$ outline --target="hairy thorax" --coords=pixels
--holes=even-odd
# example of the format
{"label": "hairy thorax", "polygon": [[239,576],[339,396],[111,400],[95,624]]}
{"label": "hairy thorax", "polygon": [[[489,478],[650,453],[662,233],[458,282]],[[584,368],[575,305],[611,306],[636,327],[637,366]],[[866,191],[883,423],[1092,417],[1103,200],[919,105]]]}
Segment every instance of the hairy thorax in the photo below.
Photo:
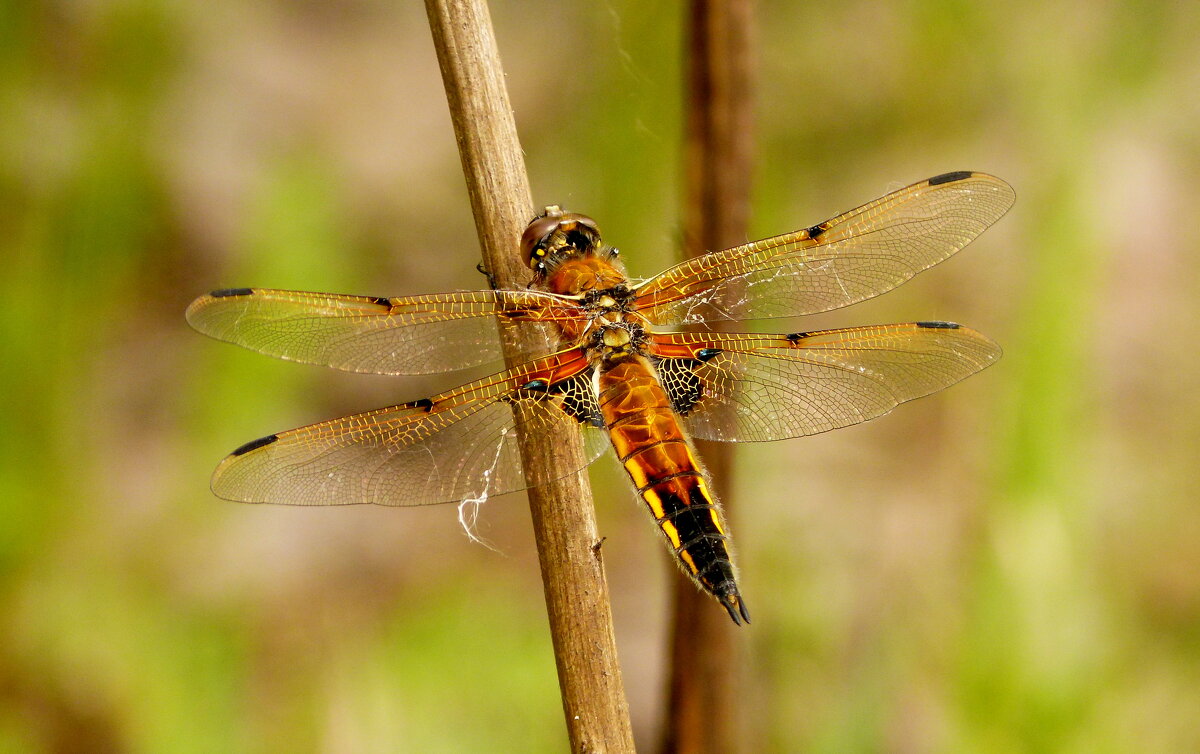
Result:
{"label": "hairy thorax", "polygon": [[580,304],[586,316],[577,321],[562,323],[564,343],[580,343],[598,353],[603,352],[610,357],[633,352],[641,343],[642,329],[630,306],[631,293],[623,269],[607,260],[591,256],[581,256],[561,262],[546,279],[542,287],[549,292],[580,297]]}
{"label": "hairy thorax", "polygon": [[550,292],[568,295],[582,294],[591,291],[599,291],[614,288],[627,283],[627,279],[623,271],[610,261],[592,256],[581,256],[562,263],[546,278],[545,286]]}

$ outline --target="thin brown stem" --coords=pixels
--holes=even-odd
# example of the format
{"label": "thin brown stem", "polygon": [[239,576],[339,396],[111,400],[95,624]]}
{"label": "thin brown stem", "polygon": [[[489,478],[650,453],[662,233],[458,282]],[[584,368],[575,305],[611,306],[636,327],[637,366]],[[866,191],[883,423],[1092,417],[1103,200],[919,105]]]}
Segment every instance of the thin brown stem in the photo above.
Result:
{"label": "thin brown stem", "polygon": [[[689,258],[746,241],[752,151],[749,40],[752,12],[750,0],[692,0],[689,6],[685,95],[685,181],[684,252]],[[668,710],[662,750],[674,754],[725,753],[740,750],[736,644],[733,626],[709,598],[680,577],[675,588]],[[714,488],[729,518],[734,520],[731,509],[732,458],[728,444],[697,441],[697,448],[714,480]]]}
{"label": "thin brown stem", "polygon": [[[581,472],[528,491],[568,732],[573,751],[633,752],[633,739],[613,634],[610,606],[591,497],[585,473]],[[517,287],[530,273],[518,255],[518,240],[533,211],[529,185],[487,6],[484,0],[426,0],[426,6],[446,90],[484,260],[500,287]],[[579,438],[548,437],[527,432],[520,439],[525,469],[575,467],[584,465]],[[515,329],[506,335],[506,359],[511,365],[526,359],[536,350],[537,334]]]}

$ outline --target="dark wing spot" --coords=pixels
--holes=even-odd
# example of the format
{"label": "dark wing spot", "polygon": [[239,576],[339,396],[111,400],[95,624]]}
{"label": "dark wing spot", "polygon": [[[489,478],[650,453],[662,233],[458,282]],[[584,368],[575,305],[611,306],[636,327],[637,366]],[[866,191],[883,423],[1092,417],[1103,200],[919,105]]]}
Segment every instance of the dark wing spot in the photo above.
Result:
{"label": "dark wing spot", "polygon": [[785,336],[788,341],[795,344],[807,337],[810,333],[802,332],[798,332],[796,333],[792,333]]}
{"label": "dark wing spot", "polygon": [[417,400],[404,404],[405,407],[416,408],[423,408],[427,413],[432,411],[434,404],[432,400],[428,398],[424,398]]}
{"label": "dark wing spot", "polygon": [[232,297],[239,296],[247,296],[253,294],[253,290],[249,288],[231,288],[229,289],[222,289],[210,292],[210,296],[214,298]]}
{"label": "dark wing spot", "polygon": [[391,305],[391,299],[387,297],[376,297],[372,300],[377,304],[390,307]]}
{"label": "dark wing spot", "polygon": [[548,384],[545,380],[539,379],[534,379],[520,386],[520,390],[543,392],[547,390]]}
{"label": "dark wing spot", "polygon": [[808,228],[806,232],[811,239],[816,240],[827,230],[826,224],[822,223]]}
{"label": "dark wing spot", "polygon": [[934,186],[958,181],[966,179],[972,176],[974,172],[968,171],[954,171],[941,174],[937,176],[933,177],[928,180],[929,185]]}
{"label": "dark wing spot", "polygon": [[549,394],[562,396],[561,408],[567,414],[582,424],[598,428],[604,427],[605,422],[591,385],[591,372],[585,372],[555,383],[549,387]]}
{"label": "dark wing spot", "polygon": [[723,349],[713,348],[705,348],[697,351],[696,354],[697,359],[702,362],[707,362],[721,353]]}
{"label": "dark wing spot", "polygon": [[[704,362],[700,359],[662,359],[657,365],[660,381],[675,411],[682,416],[688,415],[704,395],[702,379],[695,373],[695,368]],[[706,350],[720,350],[718,349],[701,349]],[[717,355],[713,353],[709,358]]]}
{"label": "dark wing spot", "polygon": [[954,322],[937,321],[923,321],[915,323],[918,327],[929,329],[958,329],[962,326]]}
{"label": "dark wing spot", "polygon": [[249,442],[239,447],[233,451],[231,455],[236,456],[243,455],[257,449],[273,443],[278,439],[278,435],[272,434]]}

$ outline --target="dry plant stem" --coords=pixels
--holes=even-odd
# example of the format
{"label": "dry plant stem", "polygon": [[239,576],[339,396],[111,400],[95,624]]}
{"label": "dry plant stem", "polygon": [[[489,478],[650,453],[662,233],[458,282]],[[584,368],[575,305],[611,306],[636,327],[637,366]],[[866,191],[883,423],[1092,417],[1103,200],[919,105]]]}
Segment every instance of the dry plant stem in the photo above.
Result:
{"label": "dry plant stem", "polygon": [[[568,732],[573,751],[633,752],[633,738],[616,650],[609,602],[591,496],[583,471],[556,482],[528,491]],[[501,287],[518,287],[530,273],[518,256],[518,240],[533,211],[528,180],[486,3],[482,0],[427,0],[426,4],[486,266]],[[538,464],[582,466],[580,439],[530,435],[521,437],[522,459],[528,469]],[[511,365],[527,359],[541,342],[534,333],[516,331],[506,334],[506,359]]]}
{"label": "dry plant stem", "polygon": [[[752,150],[749,39],[752,11],[750,0],[692,0],[689,6],[685,94],[685,183],[684,252],[689,258],[746,241]],[[741,749],[737,732],[739,719],[736,626],[686,579],[678,578],[675,589],[668,705],[662,751],[691,754],[700,752],[725,753]],[[731,509],[732,454],[729,444],[697,441],[700,457],[704,459],[731,523],[736,548],[737,527]],[[748,603],[753,615],[753,593]]]}

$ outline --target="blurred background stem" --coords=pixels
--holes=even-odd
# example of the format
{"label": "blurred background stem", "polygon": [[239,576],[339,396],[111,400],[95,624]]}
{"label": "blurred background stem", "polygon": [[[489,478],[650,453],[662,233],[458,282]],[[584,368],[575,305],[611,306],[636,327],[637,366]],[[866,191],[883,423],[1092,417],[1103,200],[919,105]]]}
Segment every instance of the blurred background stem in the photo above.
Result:
{"label": "blurred background stem", "polygon": [[[683,252],[689,258],[747,241],[753,146],[753,107],[750,44],[753,10],[752,0],[690,0],[687,9],[685,53],[683,169]],[[746,740],[740,733],[739,646],[735,639],[739,630],[689,580],[680,575],[674,580],[667,712],[661,751],[672,753],[692,754],[740,751]],[[699,455],[708,469],[714,489],[724,508],[737,547],[737,529],[733,512],[733,447],[727,443],[697,441]],[[748,603],[753,617],[754,594],[743,585],[743,593],[751,593]]]}

